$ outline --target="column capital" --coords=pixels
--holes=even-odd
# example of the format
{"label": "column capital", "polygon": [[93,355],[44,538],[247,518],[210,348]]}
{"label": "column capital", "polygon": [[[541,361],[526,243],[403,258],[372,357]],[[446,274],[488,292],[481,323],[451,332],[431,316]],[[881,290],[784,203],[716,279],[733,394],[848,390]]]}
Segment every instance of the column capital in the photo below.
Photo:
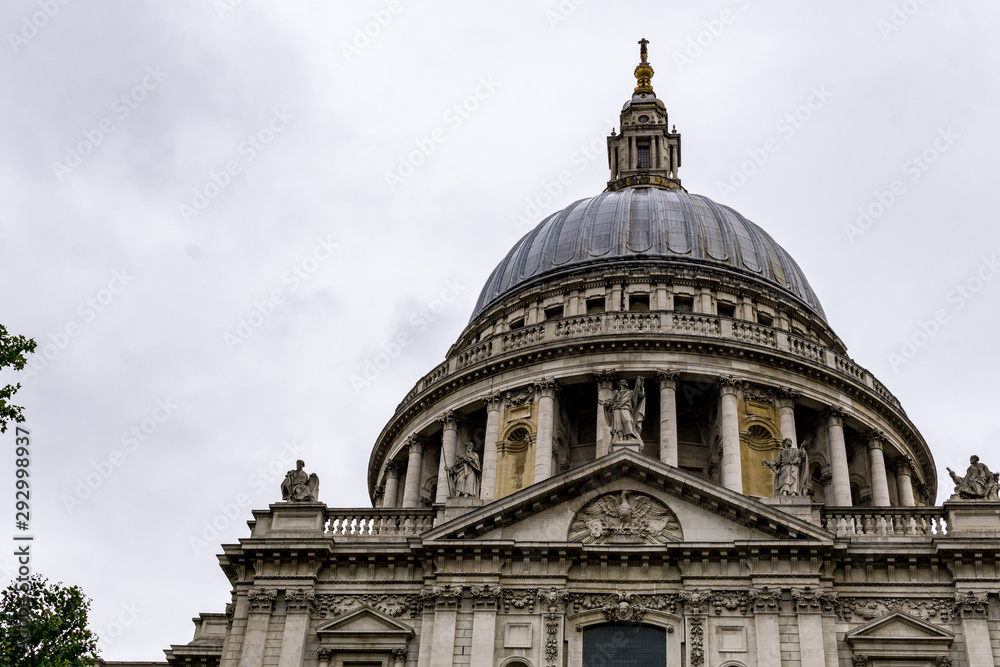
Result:
{"label": "column capital", "polygon": [[502,588],[498,585],[485,585],[481,586],[470,586],[470,596],[472,600],[474,610],[495,611],[502,596]]}
{"label": "column capital", "polygon": [[441,415],[437,420],[446,430],[451,429],[457,429],[461,417],[451,410],[448,410]]}
{"label": "column capital", "polygon": [[321,648],[317,650],[316,654],[319,663],[328,663],[332,661],[335,655],[334,649],[329,648]]}
{"label": "column capital", "polygon": [[660,388],[676,388],[676,384],[679,378],[679,373],[673,370],[657,369],[656,372],[656,378],[659,384]]}
{"label": "column capital", "polygon": [[499,392],[492,392],[480,398],[480,400],[486,405],[488,411],[497,411],[502,410],[504,402],[503,395]]}
{"label": "column capital", "polygon": [[819,589],[808,586],[801,588],[793,588],[791,592],[792,599],[798,612],[813,613],[824,613],[833,612],[836,599],[838,598],[838,593],[834,591]]}
{"label": "column capital", "polygon": [[986,618],[988,610],[988,592],[965,591],[967,592],[959,592],[955,594],[955,612],[959,617],[964,619],[973,618]]}
{"label": "column capital", "polygon": [[742,388],[743,380],[734,376],[726,376],[718,378],[717,383],[718,390],[720,395],[732,395],[736,396]]}
{"label": "column capital", "polygon": [[404,440],[403,446],[408,449],[410,454],[416,453],[423,454],[424,444],[423,438],[416,435],[411,435]]}
{"label": "column capital", "polygon": [[315,597],[313,591],[306,589],[291,589],[286,591],[285,595],[286,609],[287,613],[312,613],[315,609]]}
{"label": "column capital", "polygon": [[249,610],[252,613],[270,613],[273,609],[274,604],[277,597],[277,591],[273,589],[263,589],[255,588],[250,590],[248,594]]}
{"label": "column capital", "polygon": [[873,450],[875,449],[882,450],[888,439],[885,433],[879,429],[873,428],[868,431],[864,434],[863,438],[866,443],[869,450]]}
{"label": "column capital", "polygon": [[754,614],[765,613],[772,613],[776,614],[780,612],[781,592],[780,588],[773,588],[766,586],[760,587],[751,587],[748,592],[749,604],[751,610]]}
{"label": "column capital", "polygon": [[401,462],[393,460],[389,460],[385,465],[383,474],[385,478],[393,477],[398,478],[402,468]]}
{"label": "column capital", "polygon": [[591,374],[599,389],[612,389],[617,378],[617,372],[613,369],[601,369]]}
{"label": "column capital", "polygon": [[907,456],[903,456],[894,460],[892,464],[894,473],[898,476],[902,475],[912,477],[913,473],[915,470],[915,465],[912,459]]}
{"label": "column capital", "polygon": [[540,397],[554,398],[555,394],[560,388],[557,382],[551,378],[545,378],[534,383],[534,386],[539,396]]}
{"label": "column capital", "polygon": [[801,394],[785,387],[780,387],[775,390],[776,397],[775,404],[779,409],[786,408],[794,408],[797,399],[801,397]]}
{"label": "column capital", "polygon": [[862,654],[856,654],[852,656],[852,663],[853,667],[868,667],[869,663],[869,656]]}
{"label": "column capital", "polygon": [[822,414],[826,419],[829,425],[843,425],[843,420],[850,414],[845,410],[837,406],[829,406]]}

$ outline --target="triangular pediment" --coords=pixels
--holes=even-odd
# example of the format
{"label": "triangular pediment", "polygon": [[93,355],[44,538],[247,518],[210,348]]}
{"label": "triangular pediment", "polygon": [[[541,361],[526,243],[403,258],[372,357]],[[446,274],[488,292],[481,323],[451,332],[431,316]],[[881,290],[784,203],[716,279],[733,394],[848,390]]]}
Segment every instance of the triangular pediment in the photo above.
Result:
{"label": "triangular pediment", "polygon": [[954,637],[954,633],[922,619],[903,612],[895,611],[867,622],[853,629],[846,634],[846,640],[850,643],[855,644],[862,641],[873,641],[883,643],[895,641],[900,643],[915,642],[924,643],[928,642],[950,644]]}
{"label": "triangular pediment", "polygon": [[362,606],[317,628],[317,633],[322,637],[350,636],[355,637],[393,637],[403,639],[408,638],[413,635],[413,630],[408,626],[374,608],[367,606]]}
{"label": "triangular pediment", "polygon": [[451,540],[579,541],[600,543],[610,530],[624,536],[624,543],[648,544],[732,542],[742,540],[813,540],[831,544],[835,536],[820,527],[767,504],[646,456],[627,450],[622,450],[575,468],[446,522],[423,534],[422,541]]}

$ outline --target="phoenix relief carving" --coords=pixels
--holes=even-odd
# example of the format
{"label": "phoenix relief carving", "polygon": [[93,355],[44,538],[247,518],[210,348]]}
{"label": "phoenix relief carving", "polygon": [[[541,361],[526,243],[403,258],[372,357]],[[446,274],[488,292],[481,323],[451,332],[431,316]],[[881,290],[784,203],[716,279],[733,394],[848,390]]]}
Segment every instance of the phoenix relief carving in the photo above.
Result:
{"label": "phoenix relief carving", "polygon": [[593,501],[580,510],[570,526],[568,540],[591,544],[661,544],[682,540],[682,530],[676,516],[666,505],[648,495],[634,494],[626,490],[619,493],[608,494]]}

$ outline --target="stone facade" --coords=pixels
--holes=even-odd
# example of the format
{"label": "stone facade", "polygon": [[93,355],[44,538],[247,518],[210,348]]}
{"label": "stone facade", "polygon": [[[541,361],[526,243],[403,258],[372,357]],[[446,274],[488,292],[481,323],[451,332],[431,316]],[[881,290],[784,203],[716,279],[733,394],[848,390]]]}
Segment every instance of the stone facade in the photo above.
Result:
{"label": "stone facade", "polygon": [[[679,180],[680,140],[654,90],[644,42],[635,91],[608,143],[611,178],[605,194],[551,216],[521,241],[486,284],[472,320],[445,359],[408,393],[374,444],[368,472],[371,509],[336,509],[317,502],[282,502],[254,512],[250,535],[238,545],[224,545],[220,563],[234,589],[225,613],[201,616],[193,642],[166,651],[169,664],[211,667],[387,667],[648,665],[640,644],[667,664],[688,667],[881,667],[898,666],[983,667],[1000,665],[1000,501],[974,484],[937,507],[937,477],[930,449],[897,400],[873,375],[850,359],[795,263],[763,231],[731,210],[683,190]],[[612,409],[638,440],[614,442],[608,415],[622,388],[632,392]],[[479,483],[454,491],[458,464]]]}

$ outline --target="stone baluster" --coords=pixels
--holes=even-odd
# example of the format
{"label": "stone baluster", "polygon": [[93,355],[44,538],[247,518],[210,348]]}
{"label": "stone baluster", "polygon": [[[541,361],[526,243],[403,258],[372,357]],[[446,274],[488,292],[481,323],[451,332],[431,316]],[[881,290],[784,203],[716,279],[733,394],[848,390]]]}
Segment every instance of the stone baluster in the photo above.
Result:
{"label": "stone baluster", "polygon": [[499,434],[500,416],[503,405],[502,395],[494,393],[482,399],[487,407],[487,421],[484,439],[483,467],[481,485],[481,499],[488,503],[495,500],[497,473],[497,463],[498,455],[497,446]]}
{"label": "stone baluster", "polygon": [[676,401],[676,388],[678,376],[677,372],[660,370],[656,375],[658,381],[660,393],[660,430],[659,457],[662,462],[675,467],[678,465],[678,433]]}
{"label": "stone baluster", "polygon": [[412,435],[405,444],[408,449],[408,461],[404,486],[403,503],[403,508],[413,508],[419,506],[420,500],[420,490],[423,460],[424,445],[422,440]]}
{"label": "stone baluster", "polygon": [[849,472],[843,426],[843,420],[846,415],[845,411],[836,407],[831,407],[826,412],[828,442],[832,479],[831,488],[833,496],[833,506],[849,506],[853,504],[850,487]]}
{"label": "stone baluster", "polygon": [[739,433],[738,397],[741,381],[730,377],[719,380],[720,409],[722,437],[721,477],[722,486],[742,494],[742,470],[741,449]]}

